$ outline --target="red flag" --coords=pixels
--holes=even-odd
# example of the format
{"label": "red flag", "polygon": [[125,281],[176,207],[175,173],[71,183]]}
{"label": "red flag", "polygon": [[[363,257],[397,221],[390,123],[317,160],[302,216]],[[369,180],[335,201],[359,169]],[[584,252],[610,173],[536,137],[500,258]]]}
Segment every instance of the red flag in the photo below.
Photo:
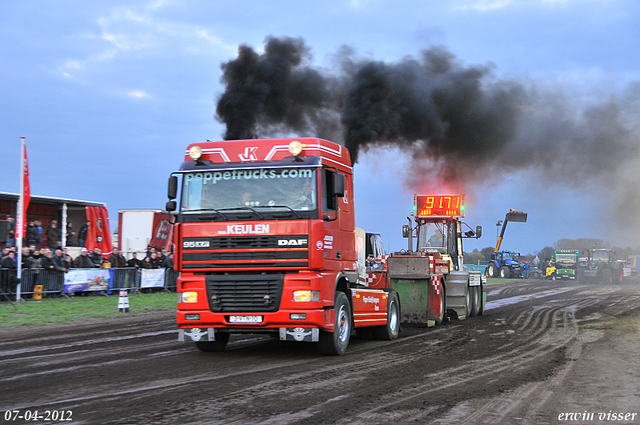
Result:
{"label": "red flag", "polygon": [[112,246],[108,218],[108,213],[105,207],[98,207],[86,206],[86,217],[91,223],[89,227],[85,246],[89,251],[93,251],[97,247],[101,248],[102,254],[106,256],[112,252]]}
{"label": "red flag", "polygon": [[152,236],[149,246],[159,249],[171,249],[172,232],[173,228],[169,221],[169,214],[156,212],[154,215],[152,230]]}
{"label": "red flag", "polygon": [[29,171],[27,154],[27,150],[24,137],[21,137],[22,159],[21,173],[22,199],[22,211],[18,211],[19,216],[16,222],[16,238],[24,238],[26,234],[27,220],[27,212],[30,201],[30,192]]}

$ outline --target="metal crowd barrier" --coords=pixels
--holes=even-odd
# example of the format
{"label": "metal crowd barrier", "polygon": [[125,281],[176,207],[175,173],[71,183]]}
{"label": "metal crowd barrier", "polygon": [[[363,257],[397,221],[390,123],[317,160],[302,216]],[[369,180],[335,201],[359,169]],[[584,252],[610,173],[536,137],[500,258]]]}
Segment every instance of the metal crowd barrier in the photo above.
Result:
{"label": "metal crowd barrier", "polygon": [[[109,272],[109,284],[105,287],[89,287],[80,292],[108,295],[124,289],[134,292],[152,292],[160,290],[170,292],[175,292],[177,288],[177,280],[180,273],[172,269],[164,269],[164,278],[161,286],[157,281],[153,287],[143,288],[144,283],[142,277],[143,269],[129,268],[113,268],[109,269],[71,269],[70,272],[77,270],[85,270],[89,272],[99,270],[105,270]],[[65,272],[38,268],[36,269],[21,269],[21,297],[26,299],[33,298],[48,298],[69,296],[65,289]],[[17,285],[17,270],[0,268],[0,302],[16,299]]]}

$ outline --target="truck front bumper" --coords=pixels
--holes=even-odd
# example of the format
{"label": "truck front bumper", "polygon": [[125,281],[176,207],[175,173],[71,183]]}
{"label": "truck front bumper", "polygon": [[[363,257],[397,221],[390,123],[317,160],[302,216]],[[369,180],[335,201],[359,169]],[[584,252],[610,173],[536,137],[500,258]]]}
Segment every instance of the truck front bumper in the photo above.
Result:
{"label": "truck front bumper", "polygon": [[179,328],[179,341],[215,341],[215,334],[219,332],[238,333],[277,333],[280,340],[318,342],[320,330],[333,331],[333,309],[319,309],[317,310],[282,310],[271,313],[213,313],[209,311],[177,311],[177,321]]}

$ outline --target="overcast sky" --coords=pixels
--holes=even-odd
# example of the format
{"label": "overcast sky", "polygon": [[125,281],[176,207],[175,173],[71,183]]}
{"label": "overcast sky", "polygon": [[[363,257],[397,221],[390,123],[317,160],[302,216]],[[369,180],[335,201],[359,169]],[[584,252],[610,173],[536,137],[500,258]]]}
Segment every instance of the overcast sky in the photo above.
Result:
{"label": "overcast sky", "polygon": [[[224,92],[221,65],[235,58],[242,43],[262,53],[266,37],[301,37],[311,53],[307,64],[331,73],[335,55],[346,45],[360,57],[393,65],[435,46],[447,49],[461,67],[478,66],[489,67],[492,81],[516,82],[526,89],[531,111],[518,130],[520,143],[517,155],[543,156],[563,141],[556,141],[549,117],[565,115],[563,130],[572,127],[571,140],[555,163],[544,162],[518,167],[503,159],[504,168],[492,163],[491,174],[467,183],[467,223],[485,227],[483,239],[467,243],[466,250],[496,245],[496,224],[511,207],[529,213],[529,222],[509,225],[503,248],[525,253],[534,252],[562,238],[596,237],[610,240],[612,244],[640,246],[634,208],[639,207],[637,161],[640,66],[637,50],[640,40],[640,2],[633,0],[572,0],[336,1],[131,1],[0,1],[0,191],[18,193],[20,136],[27,138],[32,194],[102,202],[107,203],[113,231],[119,209],[162,208],[166,201],[166,180],[171,172],[179,167],[186,146],[194,141],[221,140],[226,126],[215,119],[217,101]],[[357,224],[367,230],[381,232],[386,246],[394,251],[407,246],[400,233],[413,201],[415,163],[401,149],[382,146],[362,152],[355,167]],[[603,162],[582,159],[579,139],[608,126],[615,119],[615,131],[607,131],[600,150],[589,147]],[[584,163],[585,171],[563,165],[562,157],[575,155]],[[611,149],[619,149],[623,167],[609,164]],[[614,114],[589,113],[606,109]],[[625,198],[633,202],[625,209]]]}

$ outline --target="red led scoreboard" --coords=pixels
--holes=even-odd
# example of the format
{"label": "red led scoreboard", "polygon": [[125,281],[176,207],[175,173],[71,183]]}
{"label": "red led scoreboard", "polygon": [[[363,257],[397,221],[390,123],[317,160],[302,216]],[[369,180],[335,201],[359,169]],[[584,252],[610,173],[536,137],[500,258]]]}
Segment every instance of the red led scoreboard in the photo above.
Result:
{"label": "red led scoreboard", "polygon": [[419,217],[465,217],[465,212],[464,195],[456,194],[458,195],[414,195],[414,216]]}

